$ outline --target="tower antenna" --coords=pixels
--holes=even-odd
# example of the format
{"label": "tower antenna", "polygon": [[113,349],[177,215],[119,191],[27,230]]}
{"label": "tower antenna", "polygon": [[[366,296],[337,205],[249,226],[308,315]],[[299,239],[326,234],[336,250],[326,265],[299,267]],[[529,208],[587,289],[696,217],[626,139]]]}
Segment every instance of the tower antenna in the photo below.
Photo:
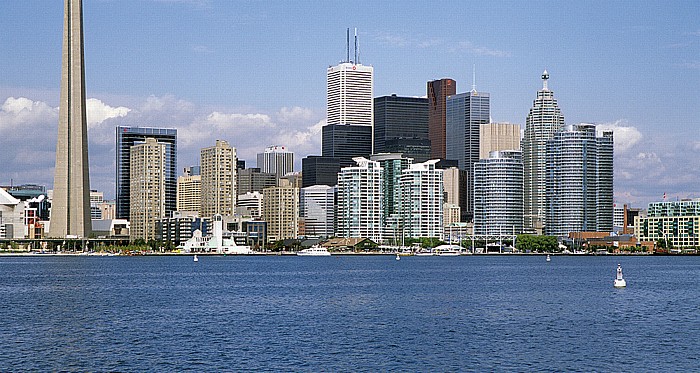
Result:
{"label": "tower antenna", "polygon": [[472,92],[475,93],[476,91],[475,74],[475,64],[473,64],[473,77]]}
{"label": "tower antenna", "polygon": [[546,69],[545,69],[541,77],[543,81],[543,90],[546,91],[548,90],[548,84],[549,75]]}
{"label": "tower antenna", "polygon": [[357,28],[355,28],[354,31],[355,52],[355,64],[359,63],[358,58],[358,43],[357,32]]}
{"label": "tower antenna", "polygon": [[347,28],[346,37],[346,58],[345,62],[348,63],[350,62],[350,56],[349,51],[350,45],[349,32],[349,28]]}

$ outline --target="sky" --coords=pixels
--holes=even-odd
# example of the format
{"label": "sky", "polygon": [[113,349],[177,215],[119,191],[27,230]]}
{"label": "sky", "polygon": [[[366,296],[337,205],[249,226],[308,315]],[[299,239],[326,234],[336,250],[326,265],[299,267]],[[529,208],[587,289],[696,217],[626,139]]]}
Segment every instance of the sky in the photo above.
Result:
{"label": "sky", "polygon": [[[374,95],[426,96],[426,81],[447,77],[457,80],[457,93],[471,90],[474,69],[477,90],[491,93],[491,120],[523,125],[541,83],[542,70],[550,72],[549,88],[553,90],[567,124],[592,123],[615,131],[615,201],[643,208],[652,200],[700,198],[700,1],[352,1],[116,0],[84,0],[85,59],[91,186],[113,199],[115,191],[115,126],[122,125],[178,128],[178,169],[198,163],[199,149],[214,145],[216,138],[228,141],[249,166],[255,165],[255,155],[271,145],[285,145],[295,153],[296,170],[303,156],[321,153],[321,130],[326,118],[326,68],[346,58],[346,28],[358,29],[361,63],[374,66]],[[31,183],[52,187],[58,119],[64,1],[52,0],[0,1],[0,185]]]}

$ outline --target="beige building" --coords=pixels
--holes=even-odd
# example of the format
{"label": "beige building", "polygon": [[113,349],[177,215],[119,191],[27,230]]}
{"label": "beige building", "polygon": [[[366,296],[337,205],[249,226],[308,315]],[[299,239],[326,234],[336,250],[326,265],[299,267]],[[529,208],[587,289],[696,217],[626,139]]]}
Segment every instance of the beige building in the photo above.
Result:
{"label": "beige building", "polygon": [[461,210],[459,206],[451,203],[445,203],[443,209],[444,216],[443,221],[444,226],[449,226],[455,223],[459,223],[460,221]]}
{"label": "beige building", "polygon": [[273,241],[282,239],[293,238],[297,238],[299,225],[299,188],[288,186],[282,187],[271,187],[263,189],[263,206],[262,217],[267,223],[268,235],[268,239]]}
{"label": "beige building", "polygon": [[232,215],[235,209],[237,192],[236,185],[236,164],[237,160],[236,149],[232,147],[225,140],[216,140],[215,146],[205,148],[201,149],[200,157],[201,189],[201,206],[200,215],[203,217],[211,217],[216,214],[225,215]]}
{"label": "beige building", "polygon": [[480,159],[488,159],[490,151],[515,150],[520,150],[521,148],[520,142],[521,136],[521,130],[520,125],[508,123],[490,123],[480,125]]}
{"label": "beige building", "polygon": [[202,179],[201,175],[194,175],[190,176],[179,176],[177,182],[177,194],[176,201],[177,211],[190,211],[199,213],[202,201],[201,199],[202,189],[201,183]]}
{"label": "beige building", "polygon": [[146,138],[145,143],[132,146],[130,152],[130,240],[141,239],[148,240],[156,238],[156,220],[165,218],[165,144],[159,143],[153,138]]}

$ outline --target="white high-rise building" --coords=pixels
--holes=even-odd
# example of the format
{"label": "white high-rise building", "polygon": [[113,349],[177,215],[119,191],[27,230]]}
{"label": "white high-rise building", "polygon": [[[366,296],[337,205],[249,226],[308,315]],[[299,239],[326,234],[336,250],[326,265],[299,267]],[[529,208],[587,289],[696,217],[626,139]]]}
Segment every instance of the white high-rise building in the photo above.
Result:
{"label": "white high-rise building", "polygon": [[334,187],[323,185],[315,185],[300,189],[300,215],[301,213],[300,235],[308,237],[332,237],[334,234],[335,210],[334,198],[338,187]]}
{"label": "white high-rise building", "polygon": [[237,195],[236,180],[236,164],[237,160],[236,149],[232,147],[225,140],[216,140],[215,146],[205,148],[201,149],[200,157],[201,177],[201,208],[200,213],[202,217],[211,217],[216,214],[225,215],[232,215],[235,208]]}
{"label": "white high-rise building", "polygon": [[441,169],[436,169],[435,165],[440,160],[430,160],[426,162],[413,164],[403,171],[400,179],[401,201],[401,211],[402,233],[407,237],[434,237],[442,239],[443,235],[443,206],[444,202],[443,173]]}
{"label": "white high-rise building", "polygon": [[511,150],[509,151],[492,151],[488,159],[483,159],[475,164],[474,197],[474,234],[492,234],[496,235],[519,234],[523,229],[523,167],[520,150]]}
{"label": "white high-rise building", "polygon": [[357,237],[368,238],[378,243],[383,240],[383,196],[382,169],[379,163],[359,156],[354,159],[358,166],[342,168],[338,175],[337,225],[336,236],[346,238]]}
{"label": "white high-rise building", "polygon": [[288,150],[285,146],[275,145],[265,148],[264,153],[257,153],[257,167],[264,173],[275,173],[278,179],[282,177],[288,173],[293,172],[294,158],[294,154]]}
{"label": "white high-rise building", "polygon": [[332,125],[361,125],[372,126],[374,121],[373,86],[373,67],[351,62],[344,62],[327,68],[327,124]]}
{"label": "white high-rise building", "polygon": [[236,213],[245,216],[249,216],[253,218],[261,218],[262,214],[263,204],[263,194],[257,191],[254,191],[239,195],[237,200]]}

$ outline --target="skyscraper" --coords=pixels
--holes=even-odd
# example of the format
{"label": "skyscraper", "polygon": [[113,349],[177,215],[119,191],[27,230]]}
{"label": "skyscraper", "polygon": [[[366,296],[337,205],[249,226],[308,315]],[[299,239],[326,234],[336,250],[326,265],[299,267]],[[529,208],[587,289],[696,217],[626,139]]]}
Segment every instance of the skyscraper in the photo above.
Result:
{"label": "skyscraper", "polygon": [[117,126],[116,131],[116,216],[120,219],[129,219],[130,215],[130,150],[132,146],[144,143],[146,138],[153,138],[165,145],[165,206],[166,216],[170,216],[171,212],[177,210],[177,130],[168,128],[133,127]]}
{"label": "skyscraper", "polygon": [[480,159],[489,159],[491,151],[520,150],[521,130],[520,125],[508,123],[489,123],[480,126]]}
{"label": "skyscraper", "polygon": [[263,190],[263,206],[262,217],[267,223],[268,238],[276,240],[294,238],[298,238],[299,218],[299,188],[291,186],[268,187]]}
{"label": "skyscraper", "polygon": [[301,214],[300,235],[304,236],[331,237],[334,235],[335,216],[335,195],[337,191],[337,187],[324,185],[312,185],[314,186],[305,187],[300,190],[300,216]]}
{"label": "skyscraper", "polygon": [[434,159],[444,159],[446,155],[445,140],[446,142],[446,100],[448,96],[456,94],[456,81],[449,78],[443,78],[443,79],[427,82],[427,93],[429,108],[429,136],[431,151],[430,157]]}
{"label": "skyscraper", "polygon": [[414,159],[418,162],[424,162],[430,158],[430,141],[428,137],[428,103],[427,98],[409,97],[401,97],[392,95],[374,98],[374,142],[373,153],[402,153],[406,156]]}
{"label": "skyscraper", "polygon": [[245,169],[237,169],[236,173],[237,183],[236,187],[238,195],[255,192],[261,192],[266,188],[278,185],[278,178],[275,173],[261,172],[260,168],[249,168]]}
{"label": "skyscraper", "polygon": [[404,170],[408,169],[411,164],[413,164],[413,159],[408,157],[401,153],[383,153],[381,154],[375,154],[370,157],[371,160],[378,162],[382,170],[383,197],[383,202],[384,220],[382,224],[394,233],[396,228],[400,228],[399,217],[401,201],[400,181]]}
{"label": "skyscraper", "polygon": [[352,167],[355,163],[352,158],[359,157],[369,157],[372,152],[372,126],[334,125],[330,124],[322,127],[322,156],[325,157],[337,158],[341,167]]}
{"label": "skyscraper", "polygon": [[455,95],[449,96],[446,102],[446,158],[457,160],[459,168],[467,172],[467,181],[466,210],[461,211],[469,222],[473,216],[474,164],[479,161],[480,145],[480,135],[481,125],[490,122],[490,93],[477,92],[474,88],[472,91]]}
{"label": "skyscraper", "polygon": [[327,68],[327,124],[332,125],[356,125],[373,126],[373,67],[347,61]]}
{"label": "skyscraper", "polygon": [[522,232],[523,228],[523,168],[520,150],[509,150],[507,151],[492,151],[489,158],[480,160],[475,166],[474,183],[474,234],[488,234],[517,234]]}
{"label": "skyscraper", "polygon": [[166,145],[153,138],[147,138],[143,144],[138,144],[131,147],[130,156],[130,233],[130,240],[140,239],[147,240],[156,239],[156,221],[166,217],[165,206],[165,198],[166,194],[165,183],[166,153]]}
{"label": "skyscraper", "polygon": [[546,143],[564,124],[564,118],[551,90],[547,89],[549,76],[546,70],[542,73],[543,88],[537,92],[537,96],[528,114],[522,144],[524,171],[524,228],[541,230],[544,222],[545,204]]}
{"label": "skyscraper", "polygon": [[613,135],[612,131],[604,131],[602,137],[597,137],[595,125],[590,124],[565,125],[546,144],[546,182],[545,205],[545,231],[547,235],[566,236],[571,232],[592,231],[612,232],[613,226]]}
{"label": "skyscraper", "polygon": [[177,178],[177,211],[187,211],[199,213],[201,206],[201,175],[184,175]]}
{"label": "skyscraper", "polygon": [[225,140],[216,140],[215,146],[204,148],[200,150],[201,183],[202,187],[201,208],[200,212],[203,217],[212,217],[216,214],[223,215],[232,215],[235,209],[237,193],[236,182],[236,149],[232,147]]}
{"label": "skyscraper", "polygon": [[322,185],[333,186],[337,185],[337,176],[340,169],[340,162],[338,158],[331,157],[317,156],[310,155],[302,159],[302,187],[307,187],[315,185]]}
{"label": "skyscraper", "polygon": [[359,157],[355,159],[357,166],[342,168],[338,176],[338,191],[336,236],[347,238],[359,237],[368,238],[376,242],[381,242],[383,237],[383,199],[382,170],[378,162]]}
{"label": "skyscraper", "polygon": [[82,0],[64,0],[64,19],[62,68],[59,117],[53,196],[49,237],[64,237],[68,235],[88,237],[92,230],[90,204],[90,191],[86,107],[82,15]]}
{"label": "skyscraper", "polygon": [[435,167],[438,160],[431,160],[426,162],[413,164],[403,171],[400,179],[401,201],[401,211],[402,233],[408,237],[434,237],[442,239],[443,235],[443,210],[444,206],[443,171]]}
{"label": "skyscraper", "polygon": [[257,167],[264,173],[275,173],[277,178],[279,178],[290,172],[293,172],[294,158],[294,154],[288,150],[285,146],[274,145],[266,148],[263,153],[257,153]]}

